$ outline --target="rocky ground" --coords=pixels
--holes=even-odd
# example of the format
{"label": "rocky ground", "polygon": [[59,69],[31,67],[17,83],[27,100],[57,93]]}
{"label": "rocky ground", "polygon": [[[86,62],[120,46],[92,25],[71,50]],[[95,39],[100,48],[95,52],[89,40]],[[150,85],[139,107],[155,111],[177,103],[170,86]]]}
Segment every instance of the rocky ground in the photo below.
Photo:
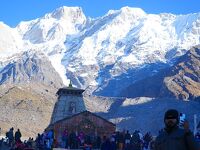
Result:
{"label": "rocky ground", "polygon": [[[15,129],[19,128],[24,136],[28,137],[31,136],[31,137],[37,135],[38,132],[42,132],[48,125],[51,117],[52,111],[56,99],[55,92],[56,94],[56,89],[50,88],[49,87],[47,92],[47,90],[42,90],[39,92],[35,90],[34,89],[34,85],[23,85],[19,86],[10,86],[12,87],[7,86],[5,87],[1,86],[0,99],[0,110],[1,108],[0,122],[2,133],[4,133],[12,127]],[[45,89],[44,85],[40,84],[41,89]]]}

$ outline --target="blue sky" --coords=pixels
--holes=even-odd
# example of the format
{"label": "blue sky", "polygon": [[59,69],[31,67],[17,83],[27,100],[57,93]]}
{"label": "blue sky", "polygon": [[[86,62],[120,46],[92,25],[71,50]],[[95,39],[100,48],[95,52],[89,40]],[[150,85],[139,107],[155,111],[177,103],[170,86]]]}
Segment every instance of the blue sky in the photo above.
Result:
{"label": "blue sky", "polygon": [[102,16],[107,13],[111,9],[119,9],[124,6],[137,7],[142,8],[145,12],[150,13],[158,14],[164,12],[176,14],[184,14],[191,13],[200,12],[200,4],[199,0],[1,0],[0,7],[0,21],[2,21],[9,26],[14,27],[21,21],[26,21],[34,19],[40,17],[44,16],[45,13],[51,12],[57,8],[63,6],[78,6],[82,7],[83,11],[86,16],[95,17]]}

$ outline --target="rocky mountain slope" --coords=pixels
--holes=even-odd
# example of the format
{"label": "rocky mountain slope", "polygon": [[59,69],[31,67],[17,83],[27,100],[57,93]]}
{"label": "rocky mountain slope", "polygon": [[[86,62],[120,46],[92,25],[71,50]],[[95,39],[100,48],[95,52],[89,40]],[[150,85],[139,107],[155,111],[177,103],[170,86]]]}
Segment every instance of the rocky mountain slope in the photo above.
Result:
{"label": "rocky mountain slope", "polygon": [[[37,83],[39,84],[28,84],[12,86],[1,86],[0,89],[1,90],[0,95],[0,107],[1,111],[0,122],[2,131],[1,134],[5,133],[9,128],[14,127],[15,131],[18,127],[20,129],[24,137],[36,136],[38,132],[43,132],[43,131],[49,123],[56,97],[54,93],[55,92],[56,92],[55,88],[51,88],[42,84]],[[44,89],[48,89],[49,90],[44,90]],[[40,88],[40,90],[37,89]]]}
{"label": "rocky mountain slope", "polygon": [[51,63],[46,56],[42,53],[28,51],[26,52],[20,53],[14,56],[16,58],[3,62],[6,64],[5,67],[0,70],[0,83],[1,85],[6,84],[15,84],[19,83],[20,84],[25,83],[23,84],[28,84],[31,82],[42,82],[43,84],[50,85],[55,87],[59,87],[63,86],[63,83],[59,75],[52,66]]}
{"label": "rocky mountain slope", "polygon": [[198,101],[183,101],[171,98],[157,98],[145,97],[129,98],[121,97],[115,98],[84,95],[84,99],[87,109],[92,112],[96,112],[99,115],[111,121],[116,124],[118,130],[122,131],[123,130],[129,130],[132,132],[137,129],[144,133],[150,131],[153,135],[157,135],[159,130],[163,128],[164,124],[163,120],[164,114],[167,109],[172,108],[176,109],[180,112],[185,113],[188,121],[189,121],[191,130],[195,129],[194,128],[194,114],[196,114],[199,122],[200,111],[199,113],[200,106]]}
{"label": "rocky mountain slope", "polygon": [[186,117],[190,124],[190,127],[192,131],[194,128],[194,114],[196,114],[198,118],[197,122],[199,119],[200,114],[199,111],[200,107],[199,102],[193,101],[182,101],[174,99],[166,98],[162,98],[154,99],[146,97],[141,97],[139,98],[126,98],[123,100],[119,102],[120,101],[114,101],[116,102],[111,105],[111,110],[107,113],[101,113],[99,114],[109,119],[113,122],[117,124],[117,128],[122,131],[123,129],[127,129],[131,131],[132,132],[136,129],[140,130],[143,133],[150,131],[153,135],[158,135],[158,131],[165,126],[164,125],[163,119],[165,111],[171,108],[177,109],[178,111],[186,114]]}
{"label": "rocky mountain slope", "polygon": [[161,71],[155,75],[147,78],[143,80],[139,81],[125,89],[121,92],[120,96],[131,97],[138,97],[142,96],[153,97],[168,97],[180,99],[191,100],[199,100],[200,94],[200,46],[196,46],[196,47],[191,48],[187,53],[178,59],[176,63],[172,67],[165,69]]}

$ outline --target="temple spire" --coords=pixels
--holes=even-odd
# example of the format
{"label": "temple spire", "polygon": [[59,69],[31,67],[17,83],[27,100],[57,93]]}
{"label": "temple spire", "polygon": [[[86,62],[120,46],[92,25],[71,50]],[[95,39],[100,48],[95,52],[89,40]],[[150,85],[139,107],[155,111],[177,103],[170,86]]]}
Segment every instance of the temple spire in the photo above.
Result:
{"label": "temple spire", "polygon": [[72,88],[72,86],[73,88],[72,83],[70,79],[69,87]]}

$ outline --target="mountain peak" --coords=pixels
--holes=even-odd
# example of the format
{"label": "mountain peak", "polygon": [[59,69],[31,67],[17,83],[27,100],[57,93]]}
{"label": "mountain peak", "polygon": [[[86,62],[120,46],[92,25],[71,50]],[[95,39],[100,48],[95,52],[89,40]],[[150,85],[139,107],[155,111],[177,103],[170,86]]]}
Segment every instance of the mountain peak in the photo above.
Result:
{"label": "mountain peak", "polygon": [[130,14],[128,13],[134,14],[138,16],[142,16],[146,14],[147,13],[143,12],[145,11],[140,8],[137,8],[125,6],[126,7],[122,7],[120,10],[121,13],[126,13]]}
{"label": "mountain peak", "polygon": [[5,22],[0,21],[0,29],[5,28],[11,28],[9,26],[4,23]]}
{"label": "mountain peak", "polygon": [[107,14],[105,15],[117,14],[115,13],[127,16],[127,15],[130,16],[128,15],[135,16],[143,16],[147,14],[140,8],[137,8],[125,6],[126,7],[123,7],[119,10],[109,10]]}
{"label": "mountain peak", "polygon": [[51,15],[53,18],[60,19],[64,19],[75,18],[73,17],[77,18],[81,17],[85,17],[81,8],[79,7],[71,7],[63,6],[59,8],[58,8],[54,11],[53,12]]}

